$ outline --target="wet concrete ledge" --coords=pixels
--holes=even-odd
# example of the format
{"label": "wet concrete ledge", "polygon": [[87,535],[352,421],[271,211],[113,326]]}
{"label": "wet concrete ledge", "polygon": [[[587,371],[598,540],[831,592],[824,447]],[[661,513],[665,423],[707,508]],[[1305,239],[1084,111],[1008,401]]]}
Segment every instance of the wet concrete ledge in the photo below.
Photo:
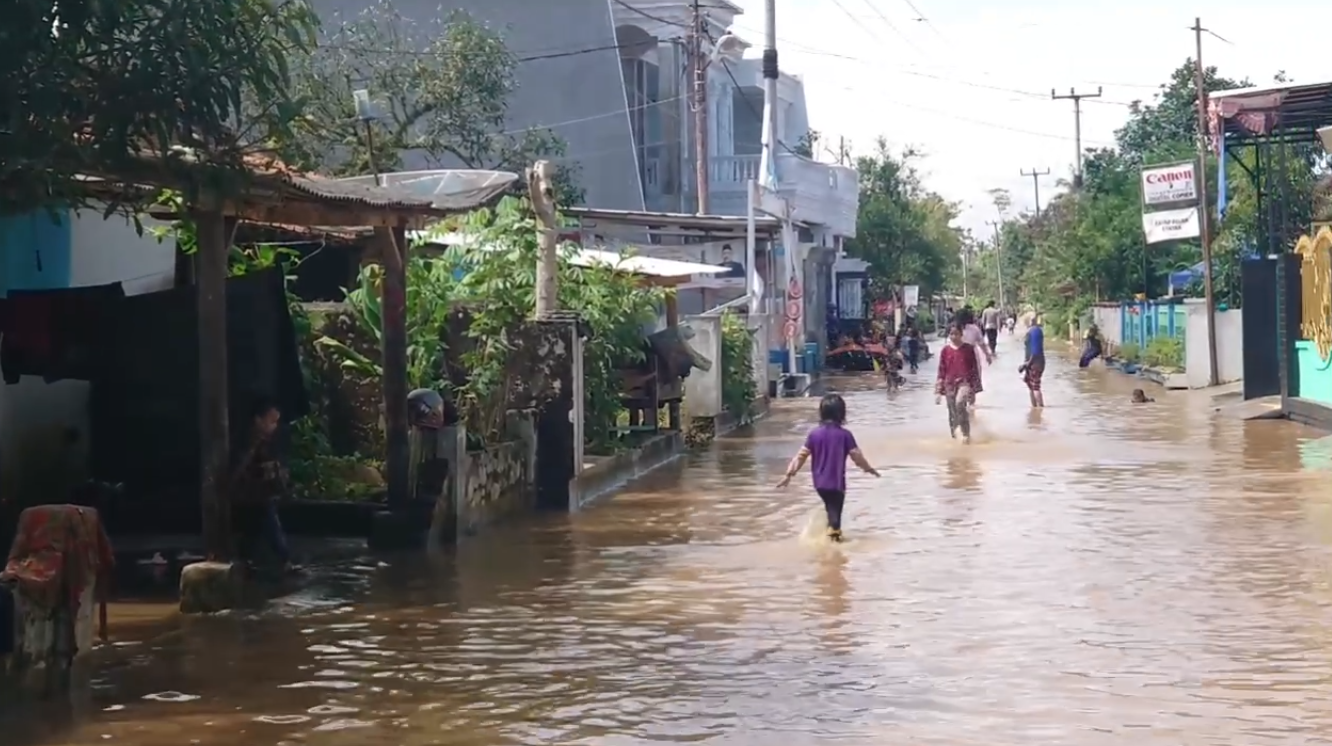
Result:
{"label": "wet concrete ledge", "polygon": [[587,467],[574,479],[570,495],[571,508],[576,510],[602,499],[635,478],[642,476],[680,457],[685,451],[684,435],[678,431],[658,434],[641,445],[606,458]]}
{"label": "wet concrete ledge", "polygon": [[1281,414],[1289,420],[1328,431],[1332,431],[1332,407],[1323,404],[1312,400],[1295,397],[1285,398],[1282,403]]}

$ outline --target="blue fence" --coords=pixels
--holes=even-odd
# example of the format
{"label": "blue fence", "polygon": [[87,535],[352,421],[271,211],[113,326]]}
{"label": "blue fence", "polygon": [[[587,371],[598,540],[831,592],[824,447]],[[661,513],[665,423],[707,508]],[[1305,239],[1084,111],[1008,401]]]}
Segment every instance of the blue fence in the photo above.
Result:
{"label": "blue fence", "polygon": [[1150,341],[1157,337],[1184,338],[1187,324],[1187,311],[1182,302],[1148,301],[1123,301],[1120,307],[1122,344],[1137,344],[1140,349],[1145,349]]}

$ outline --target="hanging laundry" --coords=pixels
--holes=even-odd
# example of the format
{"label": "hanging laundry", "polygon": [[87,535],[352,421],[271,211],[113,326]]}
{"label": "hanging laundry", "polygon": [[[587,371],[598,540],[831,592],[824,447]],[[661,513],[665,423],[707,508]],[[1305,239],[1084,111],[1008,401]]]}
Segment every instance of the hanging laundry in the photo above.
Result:
{"label": "hanging laundry", "polygon": [[16,384],[23,375],[41,376],[48,382],[65,379],[90,380],[94,377],[106,343],[107,324],[114,314],[114,304],[124,297],[123,287],[118,283],[106,285],[43,291],[11,290],[8,298],[0,300],[0,357],[0,369],[7,384]]}

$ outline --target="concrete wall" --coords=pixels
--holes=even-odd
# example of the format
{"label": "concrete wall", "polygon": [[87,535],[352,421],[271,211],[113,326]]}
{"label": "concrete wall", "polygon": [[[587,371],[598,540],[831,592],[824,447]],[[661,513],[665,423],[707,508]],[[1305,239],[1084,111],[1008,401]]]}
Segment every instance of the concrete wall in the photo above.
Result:
{"label": "concrete wall", "polygon": [[[144,235],[140,235],[131,220],[117,215],[105,220],[97,209],[73,213],[61,210],[56,224],[45,211],[0,220],[0,249],[5,253],[0,268],[0,295],[12,290],[52,289],[124,282],[126,294],[146,293],[171,287],[174,279],[174,241],[159,242],[147,232],[161,223],[144,219]],[[0,384],[0,488],[5,496],[62,496],[86,475],[89,383],[81,381],[46,382],[39,378],[24,377],[15,385]],[[80,436],[72,442],[65,436],[70,430]]]}
{"label": "concrete wall", "polygon": [[688,342],[693,350],[713,362],[712,369],[705,371],[694,368],[685,380],[685,408],[690,417],[715,417],[721,414],[723,408],[722,391],[722,341],[721,318],[717,316],[692,316],[682,321],[694,331],[694,336]]}
{"label": "concrete wall", "polygon": [[510,517],[532,511],[534,498],[532,465],[534,450],[522,441],[496,445],[481,451],[467,452],[465,460],[465,481],[458,506],[458,527],[460,532],[470,534],[483,526]]}
{"label": "concrete wall", "polygon": [[[517,63],[516,75],[519,87],[509,100],[506,126],[511,130],[547,127],[566,142],[568,152],[556,162],[581,165],[580,185],[585,189],[587,206],[611,209],[643,210],[644,201],[629,121],[614,25],[608,0],[562,0],[548,3],[531,0],[452,0],[444,4],[445,10],[460,9],[502,34],[511,53],[520,58],[571,52],[582,52]],[[368,0],[315,0],[314,6],[326,26],[334,28],[344,20],[352,20],[373,3]],[[441,16],[439,0],[393,0],[395,9],[407,19],[422,22]],[[423,154],[404,159],[406,170],[444,166],[428,163]]]}
{"label": "concrete wall", "polygon": [[[1186,377],[1190,388],[1204,388],[1209,385],[1210,363],[1205,302],[1189,300],[1185,303],[1187,314],[1187,325],[1185,335],[1185,359]],[[1217,347],[1218,383],[1224,384],[1243,379],[1242,309],[1215,311]]]}

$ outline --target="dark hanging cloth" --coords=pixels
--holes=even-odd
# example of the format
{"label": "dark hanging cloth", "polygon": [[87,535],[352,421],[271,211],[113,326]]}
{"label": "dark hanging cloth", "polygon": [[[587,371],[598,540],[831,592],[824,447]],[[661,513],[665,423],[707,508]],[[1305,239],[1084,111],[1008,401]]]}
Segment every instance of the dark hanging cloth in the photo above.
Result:
{"label": "dark hanging cloth", "polygon": [[41,376],[48,382],[65,379],[92,380],[100,364],[114,307],[124,296],[122,284],[40,291],[13,290],[0,303],[0,365],[6,384],[16,384],[23,375]]}
{"label": "dark hanging cloth", "polygon": [[[182,491],[197,489],[200,456],[199,431],[197,300],[193,286],[123,298],[115,315],[108,352],[91,392],[91,463],[95,478],[125,484],[130,492],[156,491],[179,498]],[[275,268],[228,279],[226,284],[228,377],[232,447],[237,450],[250,430],[249,411],[257,394],[273,398],[288,422],[310,411],[292,319],[288,310],[283,273]],[[197,501],[179,501],[153,507],[150,518],[165,520],[172,509],[183,511],[172,521],[196,521]]]}
{"label": "dark hanging cloth", "polygon": [[15,617],[15,608],[11,585],[0,582],[0,657],[12,654],[14,650],[16,640]]}

